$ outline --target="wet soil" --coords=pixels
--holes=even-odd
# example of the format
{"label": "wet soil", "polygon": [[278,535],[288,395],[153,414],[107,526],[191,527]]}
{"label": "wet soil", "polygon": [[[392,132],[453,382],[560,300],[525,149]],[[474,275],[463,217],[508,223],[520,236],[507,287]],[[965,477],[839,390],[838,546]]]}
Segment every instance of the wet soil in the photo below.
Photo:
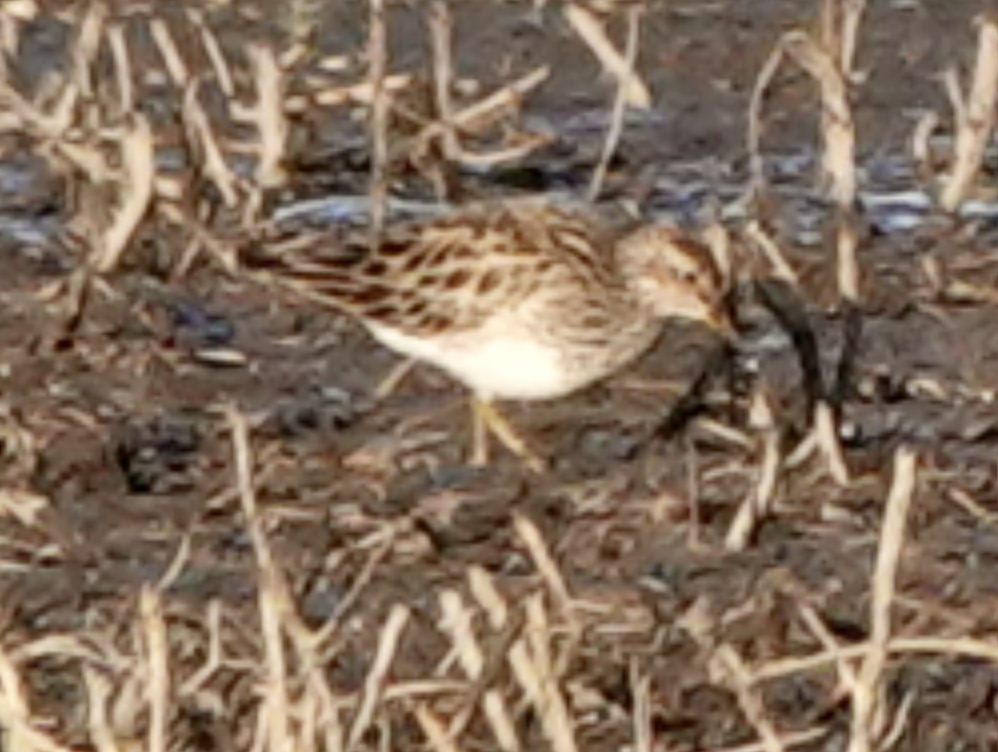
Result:
{"label": "wet soil", "polygon": [[[184,280],[170,280],[156,231],[144,232],[124,270],[94,286],[79,326],[68,332],[60,287],[82,260],[50,234],[66,217],[63,183],[8,146],[3,169],[32,179],[0,188],[1,213],[39,231],[41,241],[8,232],[0,248],[0,434],[9,507],[41,499],[37,516],[0,515],[0,635],[7,651],[53,633],[108,634],[127,645],[141,587],[161,580],[186,543],[184,564],[165,590],[169,616],[201,635],[209,602],[221,603],[227,628],[256,645],[258,567],[234,483],[233,445],[222,407],[235,404],[249,419],[261,520],[304,622],[314,628],[334,617],[345,624],[327,676],[337,692],[361,691],[387,612],[401,602],[413,613],[391,674],[395,682],[433,677],[450,646],[440,631],[439,594],[452,588],[467,595],[470,568],[486,569],[510,600],[545,587],[513,521],[522,515],[537,525],[584,623],[561,677],[581,750],[621,749],[632,743],[636,672],[647,679],[654,750],[730,749],[759,739],[733,684],[719,677],[716,657],[723,645],[753,667],[823,650],[803,613],[812,609],[842,646],[869,638],[871,581],[895,449],[915,446],[921,465],[893,607],[895,636],[995,639],[998,590],[998,313],[992,301],[947,297],[929,271],[993,292],[997,275],[994,225],[931,220],[905,233],[866,227],[862,246],[864,331],[854,387],[844,407],[842,430],[852,483],[839,488],[816,458],[781,473],[777,507],[742,552],[728,551],[723,540],[740,506],[757,487],[762,436],[748,424],[744,397],[764,388],[789,447],[805,426],[801,380],[790,341],[756,305],[746,302],[736,395],[716,385],[709,417],[733,435],[696,422],[674,440],[643,444],[716,345],[710,334],[675,325],[635,368],[581,394],[542,405],[508,405],[508,415],[551,466],[537,477],[499,448],[487,469],[467,465],[470,431],[464,390],[422,365],[384,399],[374,389],[399,361],[352,321],[229,275],[205,258]],[[678,186],[691,175],[721,197],[745,180],[745,115],[755,77],[783,30],[814,27],[816,4],[792,0],[649,3],[638,65],[655,96],[654,109],[628,125],[608,189],[689,221],[700,207],[661,194],[662,180]],[[486,91],[545,63],[550,80],[524,101],[524,123],[559,133],[557,144],[509,167],[462,178],[465,191],[483,196],[562,188],[582,192],[602,143],[614,85],[566,27],[558,7],[456,1],[456,67]],[[988,2],[873,2],[863,25],[859,60],[867,76],[853,97],[863,165],[904,152],[919,111],[948,112],[938,72],[972,59],[974,17]],[[892,655],[884,675],[890,711],[911,703],[893,750],[994,749],[998,743],[998,667],[943,652]],[[830,662],[759,684],[765,715],[782,734],[822,729],[796,750],[845,749],[851,709]],[[298,124],[300,170],[279,202],[367,190],[363,127],[334,112]],[[80,672],[51,658],[22,666],[33,708],[46,729],[68,745],[89,746]],[[831,244],[798,242],[791,217],[778,238],[801,276],[826,367],[834,368],[841,335]],[[764,146],[769,155],[801,155],[811,166],[817,141],[817,97],[804,75],[782,73],[767,106]],[[228,710],[199,728],[200,710],[180,706],[172,720],[190,749],[243,748],[252,691],[219,686]],[[390,12],[393,67],[422,72],[428,52],[421,8],[405,6]],[[354,52],[364,44],[361,4],[343,2],[322,11],[315,42],[327,54]],[[229,47],[268,33],[269,8],[252,22],[221,14],[218,34]],[[397,749],[411,749],[423,739],[402,702],[384,711]],[[538,719],[524,710],[516,718],[525,749],[547,748]],[[465,737],[466,749],[497,749],[482,720],[475,718]],[[39,21],[30,49],[58,43],[61,35]],[[406,175],[394,188],[428,198],[426,181]],[[786,193],[814,189],[814,170],[805,168]],[[178,672],[203,659],[201,648],[175,657]],[[370,563],[369,579],[354,603],[344,599]]]}

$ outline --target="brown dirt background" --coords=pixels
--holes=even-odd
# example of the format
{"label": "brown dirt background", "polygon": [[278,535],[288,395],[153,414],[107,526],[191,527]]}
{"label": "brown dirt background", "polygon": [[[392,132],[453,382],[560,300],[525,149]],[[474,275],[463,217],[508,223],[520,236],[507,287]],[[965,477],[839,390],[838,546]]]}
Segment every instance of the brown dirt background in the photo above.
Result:
{"label": "brown dirt background", "polygon": [[[925,261],[993,292],[993,226],[932,223],[902,235],[866,234],[862,249],[866,327],[858,370],[859,389],[845,408],[851,485],[837,488],[816,459],[781,474],[777,508],[743,552],[726,551],[723,536],[758,477],[759,445],[742,412],[713,414],[753,439],[744,446],[698,427],[634,462],[633,445],[667,411],[710,347],[708,336],[676,327],[632,372],[556,404],[508,407],[513,420],[551,462],[550,473],[534,478],[502,451],[487,470],[467,468],[468,423],[462,389],[430,369],[418,368],[388,400],[375,402],[372,387],[398,362],[350,320],[271,294],[206,262],[181,282],[169,279],[170,236],[144,231],[123,268],[95,291],[78,330],[65,337],[60,299],[44,294],[81,262],[48,234],[38,243],[8,233],[0,246],[0,419],[6,496],[29,493],[42,505],[36,517],[0,516],[0,646],[21,680],[33,725],[71,749],[97,748],[86,712],[94,704],[78,657],[30,652],[41,638],[69,634],[105,658],[91,661],[113,688],[118,711],[146,663],[138,593],[165,575],[186,540],[184,565],[162,594],[171,670],[170,749],[249,749],[265,679],[254,545],[234,487],[233,442],[219,404],[237,404],[251,423],[259,520],[304,626],[340,623],[322,671],[349,727],[389,610],[403,604],[411,614],[386,683],[403,688],[421,680],[466,682],[464,689],[384,701],[360,748],[431,749],[413,711],[421,702],[447,720],[461,711],[461,698],[494,687],[509,701],[523,749],[550,749],[543,724],[502,661],[517,633],[491,631],[469,592],[469,570],[487,570],[513,610],[540,593],[551,624],[550,645],[566,662],[553,679],[567,701],[579,750],[617,750],[632,745],[638,686],[645,686],[652,750],[754,749],[759,727],[717,664],[723,648],[754,669],[824,649],[802,614],[811,609],[841,646],[869,638],[870,585],[895,448],[915,446],[921,465],[893,605],[895,637],[995,640],[998,590],[997,313],[992,303],[959,304],[940,296],[925,274]],[[755,76],[783,30],[815,25],[816,4],[795,0],[648,2],[639,67],[655,96],[654,113],[627,130],[610,178],[610,192],[632,194],[681,165],[712,164],[731,182],[745,175],[745,112]],[[988,2],[872,3],[862,27],[859,64],[869,77],[853,94],[862,163],[888,151],[903,152],[918,110],[948,111],[938,72],[973,60],[975,16]],[[524,101],[524,122],[551,129],[608,113],[614,85],[550,4],[538,11],[516,3],[454,2],[457,70],[486,91],[542,63],[553,67],[550,81]],[[882,678],[889,717],[906,708],[893,750],[986,750],[998,748],[998,674],[994,662],[944,651],[892,654]],[[850,732],[850,698],[828,662],[751,686],[764,718],[783,736],[819,728],[798,750],[845,750]],[[363,123],[320,109],[296,122],[297,167],[282,202],[330,192],[364,193],[367,176]],[[604,129],[580,127],[522,164],[465,179],[469,192],[485,195],[586,184]],[[25,140],[8,133],[0,172],[23,177],[0,186],[0,214],[46,230],[67,218],[66,179],[47,173]],[[804,75],[785,74],[767,107],[765,148],[770,155],[816,149],[816,95]],[[792,351],[765,317],[755,319],[744,347],[784,421],[800,423],[800,389]],[[789,236],[779,238],[805,275],[814,322],[830,363],[838,347],[831,247],[797,247]],[[440,626],[440,594],[452,589],[472,611],[490,670],[478,684],[444,659],[452,644]],[[321,9],[314,43],[323,54],[356,53],[366,37],[364,4],[344,1]],[[391,10],[392,69],[423,72],[428,57],[422,5],[414,2]],[[285,4],[260,3],[258,16],[224,8],[212,19],[227,48],[272,36]],[[43,16],[28,29],[19,74],[29,86],[71,31]],[[518,515],[533,521],[576,606],[565,611],[512,523]],[[180,687],[207,659],[210,606],[219,608],[228,658],[198,691],[185,695]],[[479,709],[457,742],[465,750],[499,749]],[[119,743],[145,745],[149,714],[141,707],[113,728]],[[203,350],[224,347],[244,356],[238,367],[205,363]],[[429,196],[418,176],[403,175],[395,189]],[[353,602],[343,602],[368,565],[367,580]],[[156,8],[179,27],[177,3]],[[619,13],[610,15],[611,31],[624,28]]]}

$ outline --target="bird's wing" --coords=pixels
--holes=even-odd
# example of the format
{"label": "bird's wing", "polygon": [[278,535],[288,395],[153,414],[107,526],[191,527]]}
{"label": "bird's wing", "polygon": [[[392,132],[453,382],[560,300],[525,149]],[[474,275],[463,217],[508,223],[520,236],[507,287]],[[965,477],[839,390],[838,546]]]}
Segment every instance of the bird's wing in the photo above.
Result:
{"label": "bird's wing", "polygon": [[503,204],[476,206],[430,222],[396,227],[386,233],[375,253],[368,249],[365,238],[338,238],[328,233],[296,236],[288,240],[265,244],[242,256],[245,265],[309,299],[350,313],[363,320],[418,336],[432,336],[442,332],[474,329],[500,310],[518,305],[535,290],[559,277],[575,276],[594,267],[593,229],[583,218],[566,212],[534,207],[515,208]]}

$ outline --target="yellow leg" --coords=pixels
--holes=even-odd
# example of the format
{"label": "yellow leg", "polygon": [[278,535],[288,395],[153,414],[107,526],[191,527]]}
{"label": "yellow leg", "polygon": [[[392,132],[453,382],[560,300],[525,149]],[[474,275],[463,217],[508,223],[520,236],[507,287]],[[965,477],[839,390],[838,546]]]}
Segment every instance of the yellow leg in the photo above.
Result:
{"label": "yellow leg", "polygon": [[473,416],[473,451],[471,463],[480,467],[488,463],[488,434],[490,430],[503,445],[522,460],[531,471],[541,473],[545,467],[543,461],[531,451],[523,440],[491,402],[478,398],[473,398],[472,404]]}

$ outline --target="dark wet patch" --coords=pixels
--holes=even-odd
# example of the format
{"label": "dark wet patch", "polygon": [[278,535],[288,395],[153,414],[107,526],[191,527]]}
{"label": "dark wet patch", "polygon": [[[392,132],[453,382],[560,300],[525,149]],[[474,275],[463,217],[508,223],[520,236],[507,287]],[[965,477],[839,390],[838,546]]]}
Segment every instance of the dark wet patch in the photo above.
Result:
{"label": "dark wet patch", "polygon": [[133,422],[119,428],[112,443],[115,461],[124,478],[129,493],[140,494],[168,494],[190,490],[195,483],[191,475],[193,461],[201,446],[201,437],[197,419],[178,416],[170,416],[149,421]]}

